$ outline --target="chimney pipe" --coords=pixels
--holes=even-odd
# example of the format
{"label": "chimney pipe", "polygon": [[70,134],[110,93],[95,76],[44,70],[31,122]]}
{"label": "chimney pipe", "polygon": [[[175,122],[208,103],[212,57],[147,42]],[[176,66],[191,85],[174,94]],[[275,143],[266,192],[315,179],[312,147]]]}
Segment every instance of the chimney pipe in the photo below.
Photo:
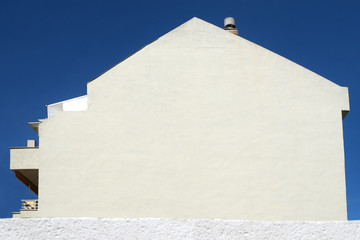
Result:
{"label": "chimney pipe", "polygon": [[224,30],[228,31],[236,35],[238,35],[238,30],[235,25],[235,21],[233,17],[227,17],[226,19],[225,17],[224,24]]}

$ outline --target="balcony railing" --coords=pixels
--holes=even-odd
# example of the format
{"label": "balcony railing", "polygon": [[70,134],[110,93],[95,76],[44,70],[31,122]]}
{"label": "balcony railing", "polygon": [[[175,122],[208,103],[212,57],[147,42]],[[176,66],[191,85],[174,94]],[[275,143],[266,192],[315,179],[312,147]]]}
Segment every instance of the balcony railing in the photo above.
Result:
{"label": "balcony railing", "polygon": [[36,211],[38,210],[38,200],[22,200],[22,206],[21,210],[25,210]]}

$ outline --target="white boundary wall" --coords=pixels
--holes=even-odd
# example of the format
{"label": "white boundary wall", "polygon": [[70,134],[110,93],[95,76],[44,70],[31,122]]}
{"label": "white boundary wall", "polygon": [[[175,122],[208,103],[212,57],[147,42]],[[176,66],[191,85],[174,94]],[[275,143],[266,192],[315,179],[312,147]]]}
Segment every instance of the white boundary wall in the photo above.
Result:
{"label": "white boundary wall", "polygon": [[184,240],[189,239],[265,239],[336,239],[343,240],[360,239],[360,221],[340,222],[267,222],[232,220],[181,220],[159,219],[112,219],[80,218],[76,219],[72,218],[34,218],[32,219],[0,219],[0,239],[154,239],[158,240],[163,239],[169,239],[173,240],[178,239]]}

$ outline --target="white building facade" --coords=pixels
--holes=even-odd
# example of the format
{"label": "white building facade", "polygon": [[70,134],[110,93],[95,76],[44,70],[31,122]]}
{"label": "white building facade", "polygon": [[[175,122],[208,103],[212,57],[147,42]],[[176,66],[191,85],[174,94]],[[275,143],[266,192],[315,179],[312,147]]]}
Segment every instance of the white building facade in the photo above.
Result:
{"label": "white building facade", "polygon": [[[39,147],[30,152],[25,149],[12,149],[11,161],[14,171],[22,175],[24,184],[35,187],[39,195],[36,211],[22,211],[13,217],[45,217],[176,218],[187,219],[192,218],[262,220],[347,220],[342,120],[349,110],[348,90],[274,53],[229,32],[197,18],[193,18],[165,35],[101,75],[87,85],[88,95],[48,106],[48,118],[30,125],[39,133]],[[31,181],[30,172],[37,174],[37,184]]]}

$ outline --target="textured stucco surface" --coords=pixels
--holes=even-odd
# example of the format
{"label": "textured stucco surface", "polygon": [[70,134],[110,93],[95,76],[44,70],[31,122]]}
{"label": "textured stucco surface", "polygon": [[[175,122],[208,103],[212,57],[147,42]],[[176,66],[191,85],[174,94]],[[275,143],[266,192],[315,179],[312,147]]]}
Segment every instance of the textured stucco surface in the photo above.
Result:
{"label": "textured stucco surface", "polygon": [[335,239],[343,240],[360,239],[360,221],[346,222],[263,222],[232,220],[181,220],[159,219],[107,219],[83,218],[79,219],[53,218],[33,219],[4,219],[0,220],[0,239],[157,239],[155,240],[168,239],[174,240],[199,239],[280,239],[306,239],[308,240]]}

